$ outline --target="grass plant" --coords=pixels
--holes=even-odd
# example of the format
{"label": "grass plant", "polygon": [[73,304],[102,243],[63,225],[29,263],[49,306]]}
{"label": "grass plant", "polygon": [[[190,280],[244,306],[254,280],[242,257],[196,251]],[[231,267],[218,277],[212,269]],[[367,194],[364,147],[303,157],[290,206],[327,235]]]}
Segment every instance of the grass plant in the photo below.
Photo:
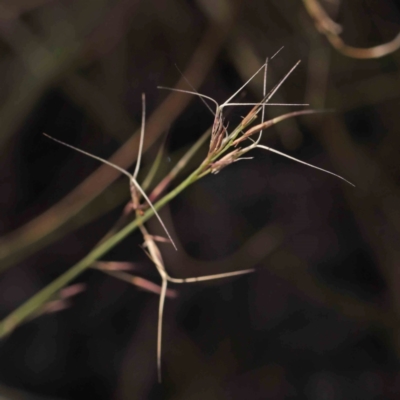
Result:
{"label": "grass plant", "polygon": [[[281,105],[277,103],[270,103],[271,98],[288,78],[301,61],[296,63],[271,91],[267,92],[267,72],[269,60],[267,59],[264,65],[241,87],[223,103],[219,104],[212,98],[192,90],[183,90],[162,88],[200,97],[215,117],[210,129],[206,131],[171,170],[155,187],[149,195],[145,193],[155,176],[162,154],[161,150],[147,176],[140,185],[138,181],[145,130],[145,96],[142,94],[142,121],[137,162],[133,174],[108,161],[45,134],[45,136],[61,144],[110,166],[128,177],[131,197],[121,219],[104,237],[92,251],[75,265],[31,298],[0,322],[0,337],[4,337],[12,332],[18,325],[41,313],[57,300],[63,299],[62,291],[79,275],[87,269],[93,267],[113,276],[137,285],[148,290],[159,293],[160,297],[159,301],[157,339],[157,362],[158,378],[161,382],[162,321],[165,299],[168,293],[168,283],[181,284],[232,277],[253,272],[254,268],[204,276],[185,278],[176,278],[169,275],[165,266],[159,246],[159,242],[168,242],[177,250],[179,250],[158,212],[163,207],[189,186],[209,174],[216,174],[236,161],[249,159],[246,154],[257,148],[270,151],[295,161],[330,174],[352,185],[349,181],[338,175],[300,160],[274,149],[260,144],[264,130],[286,119],[302,115],[316,113],[321,111],[309,109],[291,112],[264,122],[265,107]],[[154,287],[153,283],[116,268],[111,268],[97,261],[118,243],[137,228],[141,231],[144,242],[143,248],[155,266],[161,279],[161,288]],[[256,103],[242,103],[234,102],[235,98],[258,73],[264,71],[263,99]],[[169,186],[209,137],[208,152],[200,165],[169,192],[165,193]],[[248,105],[251,109],[238,125],[230,131],[224,117],[224,108]],[[166,238],[153,235],[149,232],[145,224],[153,215],[157,218],[166,234]],[[306,104],[284,104],[292,107],[307,106]],[[214,103],[215,109],[211,108],[207,102]]]}

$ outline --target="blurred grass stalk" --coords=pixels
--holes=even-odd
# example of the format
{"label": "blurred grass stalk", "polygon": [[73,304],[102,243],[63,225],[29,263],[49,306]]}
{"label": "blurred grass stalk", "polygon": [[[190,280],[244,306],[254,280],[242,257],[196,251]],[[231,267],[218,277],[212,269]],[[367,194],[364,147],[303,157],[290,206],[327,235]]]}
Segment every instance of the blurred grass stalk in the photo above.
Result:
{"label": "blurred grass stalk", "polygon": [[317,0],[303,0],[303,3],[310,16],[314,21],[316,29],[321,33],[324,34],[332,46],[338,51],[344,55],[352,58],[361,59],[381,58],[396,51],[400,48],[400,33],[395,36],[392,40],[386,43],[367,48],[360,48],[347,45],[339,35],[342,33],[342,27],[330,18],[330,17]]}

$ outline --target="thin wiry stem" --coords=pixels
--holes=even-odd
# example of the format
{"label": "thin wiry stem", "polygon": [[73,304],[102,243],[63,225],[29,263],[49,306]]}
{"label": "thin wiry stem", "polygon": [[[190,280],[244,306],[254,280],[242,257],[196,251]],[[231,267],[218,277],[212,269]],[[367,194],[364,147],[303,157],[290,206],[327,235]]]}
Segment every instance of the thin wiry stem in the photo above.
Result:
{"label": "thin wiry stem", "polygon": [[322,171],[326,173],[334,176],[344,181],[354,187],[355,187],[355,185],[341,176],[329,171],[324,169],[305,162],[298,159],[294,157],[288,155],[284,153],[266,146],[258,144],[254,147],[263,149],[277,154],[305,165],[318,170]]}
{"label": "thin wiry stem", "polygon": [[251,273],[255,271],[255,269],[245,269],[247,270],[242,270],[226,273],[216,274],[197,277],[185,278],[173,278],[168,275],[167,276],[168,281],[179,284],[190,283],[205,281],[226,278],[239,275],[241,275]]}
{"label": "thin wiry stem", "polygon": [[148,252],[145,252],[154,264],[159,274],[162,279],[167,278],[167,273],[163,264],[163,260],[162,259],[161,254],[151,235],[147,232],[147,230],[144,225],[140,225],[140,229],[145,239],[145,245],[147,246]]}
{"label": "thin wiry stem", "polygon": [[47,134],[42,133],[47,137],[63,145],[83,154],[104,163],[126,175],[129,179],[132,185],[134,185],[136,189],[140,192],[153,211],[155,216],[156,216],[171,242],[176,251],[177,248],[164,223],[163,222],[157,211],[154,207],[152,203],[144,191],[134,177],[128,172],[122,168],[106,160],[82,150],[76,147],[54,138]]}
{"label": "thin wiry stem", "polygon": [[292,73],[299,64],[300,64],[301,60],[299,60],[289,71],[274,88],[267,96],[263,101],[263,104],[265,101],[265,103],[269,101],[276,92],[282,85]]}
{"label": "thin wiry stem", "polygon": [[[101,269],[102,272],[106,274],[115,278],[136,286],[141,289],[155,294],[161,294],[161,287],[154,283],[144,278],[127,273],[123,271],[115,271],[111,270]],[[166,297],[176,297],[176,292],[168,290],[166,292]]]}
{"label": "thin wiry stem", "polygon": [[161,291],[159,301],[158,317],[157,340],[157,368],[158,382],[161,383],[162,377],[161,363],[162,347],[162,328],[163,314],[166,294],[168,282],[164,277],[162,281]]}
{"label": "thin wiry stem", "polygon": [[[257,103],[254,107],[244,119],[241,123],[245,125],[249,125],[256,117],[258,113],[265,103],[269,102],[269,101],[276,92],[282,85],[291,74],[301,61],[299,60],[289,71],[281,80],[270,92],[269,94],[265,96],[261,102]],[[233,144],[238,143],[244,139],[242,138],[236,139],[238,135],[243,129],[239,129],[230,134],[229,138]],[[262,67],[266,66],[264,63]],[[256,75],[253,75],[252,79]],[[257,73],[261,70],[259,69]]]}
{"label": "thin wiry stem", "polygon": [[133,174],[133,178],[136,179],[140,168],[141,161],[143,149],[143,145],[145,128],[145,118],[146,114],[145,105],[145,93],[142,93],[142,118],[141,125],[140,140],[138,154],[136,166]]}
{"label": "thin wiry stem", "polygon": [[213,102],[216,106],[216,110],[215,112],[211,110],[214,116],[216,115],[219,108],[219,105],[216,100],[210,97],[203,94],[198,93],[198,92],[180,89],[173,88],[161,86],[157,86],[158,89],[166,90],[188,94],[199,96],[201,98],[207,99]]}
{"label": "thin wiry stem", "polygon": [[[263,97],[264,99],[266,95],[267,81],[267,76],[269,59],[267,58],[265,62],[264,74],[263,85]],[[261,123],[263,123],[265,119],[265,108],[266,104],[267,103],[263,102],[262,112],[261,119]],[[257,140],[257,143],[259,143],[262,137],[263,131],[262,129],[259,134],[259,136]]]}
{"label": "thin wiry stem", "polygon": [[226,278],[239,275],[247,274],[255,271],[255,269],[250,269],[219,274],[181,279],[175,278],[170,277],[167,273],[164,268],[159,265],[159,261],[157,262],[152,258],[153,262],[154,262],[161,277],[162,283],[159,302],[158,320],[157,339],[157,368],[158,382],[161,383],[162,377],[161,363],[162,349],[162,338],[163,316],[168,281],[169,282],[180,284],[198,282]]}
{"label": "thin wiry stem", "polygon": [[145,239],[145,243],[148,250],[147,254],[154,264],[162,280],[162,285],[160,295],[158,317],[157,342],[157,369],[158,381],[161,382],[162,373],[161,372],[162,337],[163,315],[167,290],[167,283],[169,282],[181,284],[205,281],[225,278],[254,272],[254,269],[250,269],[225,273],[203,276],[179,279],[170,277],[164,266],[161,254],[155,241],[153,236],[149,234],[144,225],[140,225],[140,229]]}
{"label": "thin wiry stem", "polygon": [[263,109],[266,106],[309,106],[309,104],[307,103],[271,103],[261,102],[263,103],[257,102],[253,102],[255,103],[230,103],[225,106],[225,107],[236,106],[251,106],[262,105]]}
{"label": "thin wiry stem", "polygon": [[190,283],[212,280],[225,278],[251,273],[255,271],[255,269],[250,269],[219,274],[204,276],[180,279],[171,277],[167,274],[165,270],[155,263],[156,267],[160,274],[162,281],[162,283],[159,301],[158,317],[157,340],[157,368],[158,382],[161,383],[162,377],[161,363],[162,349],[162,338],[163,316],[168,281],[179,284]]}
{"label": "thin wiry stem", "polygon": [[156,216],[160,223],[162,227],[166,233],[174,248],[177,250],[177,248],[174,242],[165,225],[158,213],[153,204],[148,197],[144,191],[135,179],[134,180],[133,176],[131,182],[135,185],[136,189],[140,192],[153,211],[155,216]]}
{"label": "thin wiry stem", "polygon": [[[199,94],[192,84],[190,82],[183,73],[177,65],[176,63],[175,66],[182,77],[190,87],[194,93]],[[204,105],[206,106],[213,115],[215,115],[214,111],[212,109],[207,103],[202,96],[199,96]]]}
{"label": "thin wiry stem", "polygon": [[[236,91],[233,95],[220,106],[215,99],[200,93],[196,91],[192,91],[161,86],[157,86],[158,89],[163,89],[183,93],[189,94],[196,95],[202,98],[207,99],[213,102],[216,106],[217,110],[220,109],[222,110],[225,107],[236,105],[257,105],[260,103],[236,103],[232,104],[230,102],[243,88],[247,86],[250,81],[264,68],[265,64],[264,64]],[[285,104],[275,104],[278,105],[287,105]],[[217,113],[216,111],[214,115]]]}
{"label": "thin wiry stem", "polygon": [[282,49],[283,51],[284,46],[283,46],[275,53],[274,54],[270,59],[271,59],[271,60],[281,52]]}
{"label": "thin wiry stem", "polygon": [[115,164],[112,163],[100,157],[94,155],[62,141],[51,136],[45,133],[43,133],[43,135],[56,142],[70,148],[87,156],[97,160],[117,170],[127,176],[130,180],[132,179],[132,175],[124,169]]}
{"label": "thin wiry stem", "polygon": [[264,68],[264,64],[244,83],[228,100],[227,100],[221,105],[221,109],[227,105],[241,90],[246,87],[249,82]]}
{"label": "thin wiry stem", "polygon": [[157,352],[156,356],[157,360],[157,372],[158,382],[161,383],[162,379],[161,359],[162,353],[162,338],[163,316],[166,295],[168,282],[167,273],[164,266],[161,254],[156,244],[153,236],[149,234],[145,226],[141,224],[139,227],[145,240],[145,244],[149,252],[145,251],[146,253],[153,262],[161,278],[162,282],[159,301],[157,324]]}
{"label": "thin wiry stem", "polygon": [[[218,104],[216,100],[208,96],[201,94],[196,91],[192,91],[172,88],[162,86],[158,86],[159,89],[165,89],[178,92],[200,96],[198,97],[202,98],[207,99],[213,102],[216,106],[215,117],[219,119],[221,114],[224,107],[237,106],[261,106],[262,104],[263,114],[266,105],[283,106],[306,106],[309,104],[285,104],[281,103],[267,104],[267,103],[285,81],[301,61],[298,61],[276,86],[267,96],[265,95],[266,79],[266,74],[268,59],[267,57],[266,63],[261,66],[234,94],[221,105]],[[248,85],[248,84],[265,66],[264,81],[264,88],[263,92],[264,98],[262,102],[254,103],[229,103],[242,89]],[[272,58],[276,56],[283,48],[282,46],[273,56]],[[225,141],[229,139],[229,135],[225,128],[226,137]],[[189,86],[191,84],[188,82]]]}

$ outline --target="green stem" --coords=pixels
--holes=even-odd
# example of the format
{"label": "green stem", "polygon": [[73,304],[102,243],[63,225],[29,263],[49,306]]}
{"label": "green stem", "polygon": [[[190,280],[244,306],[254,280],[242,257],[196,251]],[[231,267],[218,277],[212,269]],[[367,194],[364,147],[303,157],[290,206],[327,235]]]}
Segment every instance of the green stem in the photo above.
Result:
{"label": "green stem", "polygon": [[[4,337],[45,303],[61,289],[83,272],[98,259],[142,224],[152,217],[154,213],[150,207],[142,217],[136,219],[114,235],[94,249],[80,261],[24,303],[0,322],[0,338]],[[157,211],[160,209],[198,179],[204,172],[204,167],[200,166],[178,186],[153,205]]]}
{"label": "green stem", "polygon": [[171,170],[153,190],[149,196],[149,197],[152,202],[156,200],[167,187],[177,176],[187,164],[194,155],[202,146],[211,134],[211,129],[208,129],[195,143],[185,154]]}
{"label": "green stem", "polygon": [[[4,337],[36,311],[57,293],[61,289],[92,265],[93,263],[127,236],[154,215],[153,209],[149,208],[142,217],[137,218],[125,227],[103,242],[96,247],[85,257],[71,268],[24,303],[0,322],[0,338]],[[231,147],[233,142],[245,127],[241,123],[229,136],[229,140],[217,154],[208,155],[201,165],[178,186],[153,205],[157,211],[174,198],[186,188],[200,178],[210,173],[209,167],[211,163],[222,156]],[[205,140],[210,132],[206,132],[199,140],[193,151],[189,151],[189,159]],[[168,178],[167,183],[179,172],[187,161],[184,156],[184,162],[176,167]],[[255,119],[256,114],[246,122],[246,127]]]}

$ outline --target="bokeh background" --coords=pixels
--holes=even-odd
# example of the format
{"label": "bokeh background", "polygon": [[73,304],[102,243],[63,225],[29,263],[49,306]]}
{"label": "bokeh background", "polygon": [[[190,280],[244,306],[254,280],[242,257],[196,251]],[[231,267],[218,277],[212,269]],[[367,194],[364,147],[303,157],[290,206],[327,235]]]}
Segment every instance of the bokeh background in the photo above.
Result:
{"label": "bokeh background", "polygon": [[[284,0],[167,0],[83,0],[1,0],[0,5],[0,232],[0,314],[3,318],[86,255],[119,218],[130,196],[126,178],[86,157],[43,137],[43,132],[131,169],[136,159],[141,115],[141,92],[147,93],[147,120],[143,177],[163,144],[166,148],[157,180],[161,179],[199,136],[211,125],[214,118],[197,98],[156,89],[158,85],[187,87],[175,65],[198,90],[223,103],[281,46],[285,48],[269,63],[267,88],[272,88],[298,60],[302,61],[274,98],[277,103],[309,103],[311,108],[330,112],[287,120],[265,132],[263,143],[300,159],[342,175],[356,184],[356,189],[331,176],[267,152],[253,151],[254,160],[241,161],[196,183],[161,211],[180,251],[160,244],[167,269],[176,277],[196,276],[256,267],[254,274],[224,280],[173,287],[176,297],[167,299],[164,322],[163,384],[157,384],[156,349],[157,295],[97,270],[88,270],[72,283],[77,295],[53,303],[0,341],[0,397],[6,399],[325,399],[398,399],[400,394],[400,157],[400,50],[378,58],[373,50],[363,59],[352,57],[333,47],[305,7],[316,1]],[[393,0],[320,0],[319,4],[343,29],[340,36],[347,45],[365,49],[391,42],[400,30],[400,6]],[[141,247],[143,239],[136,231],[100,260],[127,263],[134,274],[159,284],[158,274]],[[262,75],[255,78],[239,96],[240,101],[258,101],[262,95]],[[247,108],[234,108],[228,114],[231,128],[246,114]],[[204,146],[173,185],[198,164],[206,152]],[[266,109],[270,118],[289,111],[287,106]],[[152,233],[162,234],[157,221],[147,224]]]}

